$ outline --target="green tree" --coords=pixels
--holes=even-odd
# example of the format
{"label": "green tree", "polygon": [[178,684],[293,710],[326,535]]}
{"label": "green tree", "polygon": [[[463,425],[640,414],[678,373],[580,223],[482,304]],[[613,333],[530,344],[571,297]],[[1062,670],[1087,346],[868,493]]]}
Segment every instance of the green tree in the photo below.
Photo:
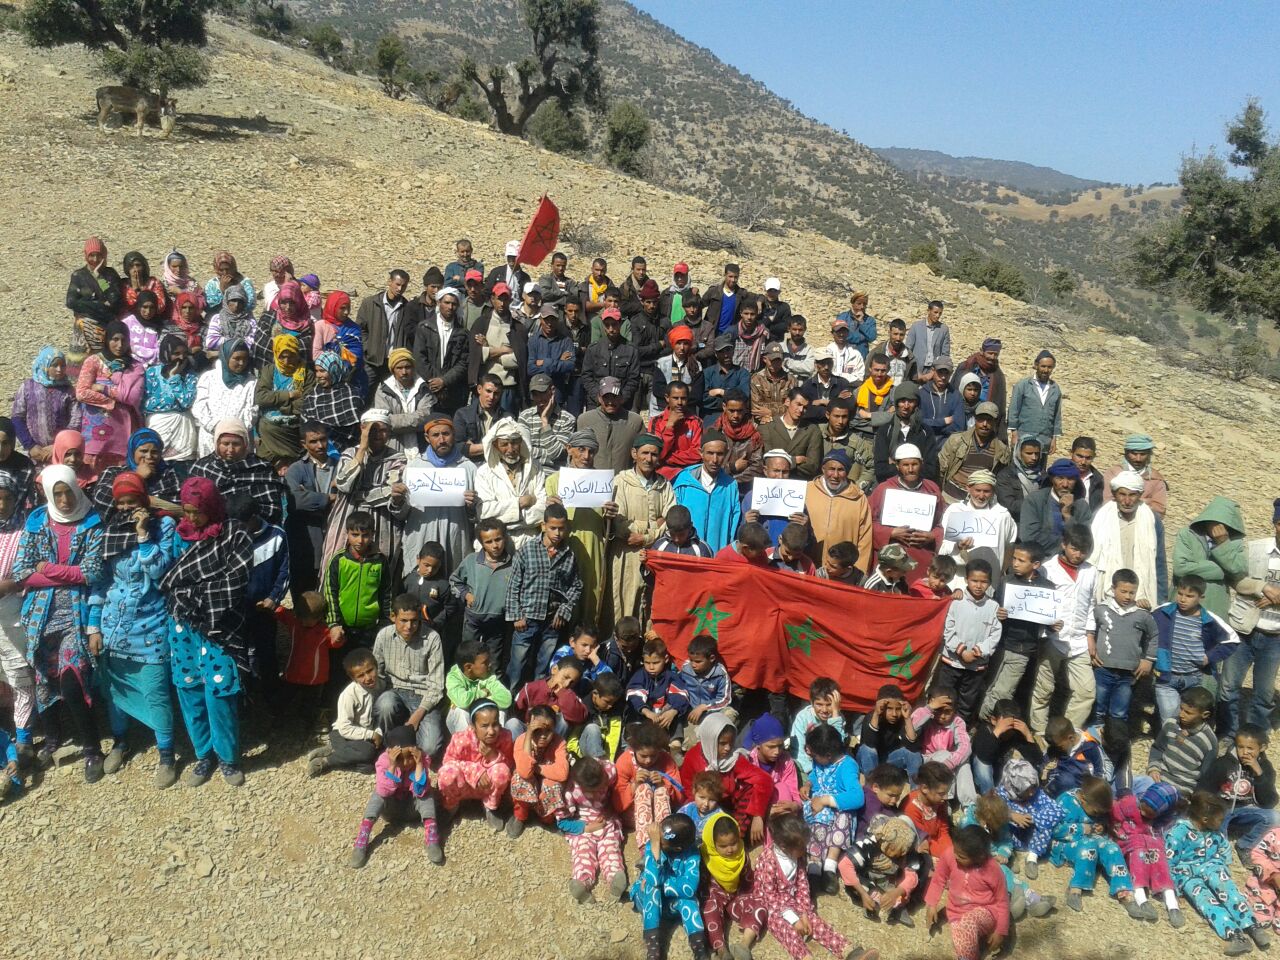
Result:
{"label": "green tree", "polygon": [[932,242],[922,242],[913,245],[907,250],[907,262],[911,264],[923,264],[936,275],[940,275],[942,271],[937,245]]}
{"label": "green tree", "polygon": [[304,35],[312,52],[317,56],[329,63],[333,63],[344,51],[345,47],[343,39],[334,26],[330,24],[321,24],[309,28]]}
{"label": "green tree", "polygon": [[170,90],[199,86],[208,80],[207,62],[199,49],[207,45],[206,16],[218,0],[38,0],[32,0],[22,11],[21,29],[27,42],[43,49],[77,43],[99,53],[104,70],[124,83],[139,86],[167,95]]}
{"label": "green tree", "polygon": [[1230,166],[1215,154],[1184,159],[1180,174],[1183,203],[1176,218],[1156,224],[1135,240],[1130,261],[1133,276],[1140,285],[1153,289],[1169,286],[1200,309],[1219,314],[1234,322],[1256,314],[1280,326],[1280,147],[1271,140],[1263,110],[1255,100],[1250,100],[1237,118],[1226,127],[1226,141],[1231,145]]}
{"label": "green tree", "polygon": [[401,38],[393,34],[386,34],[380,38],[373,56],[373,64],[384,93],[395,99],[402,99],[417,78],[416,72],[409,62],[407,51]]}
{"label": "green tree", "polygon": [[583,153],[589,147],[589,138],[581,118],[571,110],[565,110],[558,102],[549,101],[539,108],[529,123],[528,132],[534,141],[548,150],[563,154],[574,155]]}
{"label": "green tree", "polygon": [[1016,299],[1025,300],[1028,293],[1028,287],[1024,276],[1016,267],[997,258],[985,256],[977,251],[969,250],[961,254],[957,259],[953,275],[956,279],[1005,294]]}
{"label": "green tree", "polygon": [[273,39],[279,39],[294,31],[295,24],[283,0],[247,0],[246,13],[251,29],[259,35]]}
{"label": "green tree", "polygon": [[[531,54],[513,65],[493,64],[482,67],[468,56],[461,65],[461,75],[477,87],[490,107],[493,123],[504,134],[523,137],[535,113],[547,100],[556,100],[566,111],[578,103],[599,112],[605,105],[603,76],[599,61],[599,0],[519,0],[520,15],[530,33]],[[509,84],[515,84],[517,89],[509,92]]]}
{"label": "green tree", "polygon": [[1061,299],[1071,294],[1076,289],[1077,283],[1070,271],[1064,268],[1058,268],[1050,275],[1049,284],[1051,290],[1055,296]]}
{"label": "green tree", "polygon": [[605,151],[608,162],[622,172],[638,177],[644,175],[647,165],[644,153],[651,136],[651,122],[639,107],[627,100],[616,104],[609,112],[606,122],[606,134]]}

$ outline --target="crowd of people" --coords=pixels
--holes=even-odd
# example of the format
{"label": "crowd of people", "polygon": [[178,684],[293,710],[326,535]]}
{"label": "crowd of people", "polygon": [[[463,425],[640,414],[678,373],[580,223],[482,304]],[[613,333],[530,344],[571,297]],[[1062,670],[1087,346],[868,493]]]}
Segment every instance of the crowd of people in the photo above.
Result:
{"label": "crowd of people", "polygon": [[[241,784],[241,709],[307,724],[325,717],[325,742],[306,757],[308,776],[346,768],[374,778],[349,859],[362,868],[378,819],[420,819],[426,860],[443,866],[448,823],[471,806],[513,840],[534,823],[567,836],[573,898],[629,899],[642,920],[647,957],[662,956],[664,922],[681,924],[695,957],[744,958],[766,933],[799,959],[816,944],[841,957],[874,959],[820,917],[820,896],[846,894],[869,921],[932,927],[944,913],[960,960],[1000,949],[1014,921],[1083,907],[1099,871],[1130,918],[1184,926],[1183,903],[1205,917],[1232,956],[1265,946],[1280,921],[1280,813],[1267,747],[1280,653],[1280,499],[1268,535],[1250,540],[1238,503],[1218,495],[1166,545],[1168,490],[1150,437],[1136,433],[1110,452],[1082,433],[1067,441],[1054,355],[1042,350],[1028,375],[1009,385],[994,334],[958,364],[939,300],[914,322],[877,320],[858,291],[818,346],[772,276],[758,295],[742,288],[737,264],[699,290],[682,262],[659,282],[639,255],[619,283],[598,258],[579,282],[562,253],[534,280],[513,241],[488,272],[463,239],[449,265],[426,270],[417,296],[404,269],[359,303],[277,255],[260,288],[222,251],[202,285],[182,252],[170,250],[157,277],[140,251],[111,268],[103,241],[91,237],[67,290],[71,341],[39,350],[0,427],[0,652],[5,796],[13,803],[69,748],[80,751],[87,784],[122,771],[153,736],[158,789],[176,784],[181,718],[185,785]],[[865,716],[844,710],[852,692],[820,676],[807,700],[737,684],[712,635],[696,634],[678,659],[650,620],[655,584],[645,557],[654,550],[707,559],[707,579],[730,562],[948,605],[937,659],[920,702],[886,682]],[[610,500],[591,509],[561,500],[560,470],[612,470]],[[783,516],[756,499],[757,481],[803,480],[804,496]],[[466,481],[460,499],[415,497],[414,477],[445,474]],[[1071,873],[1059,896],[1035,889],[1044,860]],[[1146,769],[1132,769],[1131,739],[1153,736]],[[1250,879],[1233,881],[1231,838]],[[1252,697],[1242,718],[1241,689],[1252,668]]]}

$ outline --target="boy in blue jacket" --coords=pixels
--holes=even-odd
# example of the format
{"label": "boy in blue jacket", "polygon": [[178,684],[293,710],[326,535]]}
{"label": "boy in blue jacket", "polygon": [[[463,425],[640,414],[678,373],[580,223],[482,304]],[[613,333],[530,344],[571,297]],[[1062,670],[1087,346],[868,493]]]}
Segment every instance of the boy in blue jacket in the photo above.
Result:
{"label": "boy in blue jacket", "polygon": [[1049,719],[1046,728],[1046,737],[1050,745],[1043,775],[1044,789],[1055,798],[1079,788],[1087,776],[1106,780],[1103,756],[1100,746],[1092,737],[1078,733],[1069,719],[1060,716]]}
{"label": "boy in blue jacket", "polygon": [[1154,694],[1162,723],[1178,717],[1182,691],[1201,685],[1213,665],[1231,656],[1238,648],[1239,638],[1227,624],[1200,604],[1207,589],[1206,580],[1196,575],[1186,575],[1178,580],[1174,602],[1164,604],[1153,612],[1158,638],[1155,668],[1156,682]]}
{"label": "boy in blue jacket", "polygon": [[651,720],[665,731],[674,750],[680,748],[685,718],[689,711],[689,702],[684,691],[679,685],[677,672],[673,669],[665,643],[661,639],[655,638],[644,642],[642,668],[633,675],[627,685],[627,722]]}
{"label": "boy in blue jacket", "polygon": [[730,721],[736,724],[739,714],[731,707],[732,687],[726,668],[719,659],[716,640],[711,635],[701,634],[691,640],[688,647],[688,658],[681,667],[676,682],[685,694],[690,708],[686,718],[686,730],[685,749],[691,749],[696,738],[697,725],[709,714],[722,711]]}

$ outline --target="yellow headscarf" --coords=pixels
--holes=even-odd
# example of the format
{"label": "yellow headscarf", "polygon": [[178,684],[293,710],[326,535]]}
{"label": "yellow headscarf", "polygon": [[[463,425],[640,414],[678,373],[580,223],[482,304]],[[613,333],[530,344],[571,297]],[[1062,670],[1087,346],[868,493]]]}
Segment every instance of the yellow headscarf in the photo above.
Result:
{"label": "yellow headscarf", "polygon": [[[295,336],[288,334],[278,334],[272,339],[273,358],[276,368],[282,376],[291,376],[294,383],[300,389],[306,380],[307,368],[303,360],[300,342]],[[299,360],[297,368],[292,374],[288,374],[281,366],[280,357],[283,352],[291,352],[297,355]]]}
{"label": "yellow headscarf", "polygon": [[705,822],[702,833],[701,854],[708,873],[726,892],[732,894],[737,891],[746,862],[745,843],[741,846],[737,855],[732,858],[727,858],[718,853],[714,841],[714,829],[718,820],[723,818],[735,823],[732,817],[723,811],[717,811]]}

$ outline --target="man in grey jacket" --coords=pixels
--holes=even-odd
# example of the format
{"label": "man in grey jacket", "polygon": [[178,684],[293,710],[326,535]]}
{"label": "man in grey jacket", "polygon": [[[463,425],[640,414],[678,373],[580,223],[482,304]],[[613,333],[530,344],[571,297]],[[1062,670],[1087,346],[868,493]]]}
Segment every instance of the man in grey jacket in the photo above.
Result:
{"label": "man in grey jacket", "polygon": [[1057,453],[1056,439],[1062,434],[1062,394],[1058,385],[1052,378],[1056,363],[1053,354],[1046,349],[1037,354],[1034,366],[1035,374],[1018,382],[1012,392],[1008,413],[1009,445],[1016,446],[1020,437],[1034,437],[1039,440],[1047,457]]}
{"label": "man in grey jacket", "polygon": [[949,327],[941,320],[944,306],[941,300],[934,300],[929,303],[926,319],[915,321],[908,330],[905,343],[908,350],[918,363],[914,380],[918,383],[924,383],[933,378],[934,363],[938,358],[951,355],[951,341]]}

